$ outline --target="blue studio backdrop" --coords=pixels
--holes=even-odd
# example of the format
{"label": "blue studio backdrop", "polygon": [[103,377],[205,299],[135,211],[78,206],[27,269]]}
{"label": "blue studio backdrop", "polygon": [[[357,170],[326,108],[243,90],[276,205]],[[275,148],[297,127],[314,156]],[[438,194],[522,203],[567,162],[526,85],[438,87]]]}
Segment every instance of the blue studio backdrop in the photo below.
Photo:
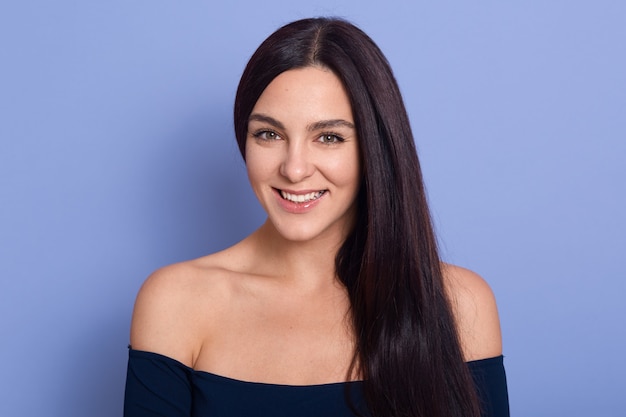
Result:
{"label": "blue studio backdrop", "polygon": [[0,358],[0,416],[121,416],[130,318],[135,295],[145,277],[158,267],[209,253],[235,243],[260,225],[265,216],[250,190],[234,138],[231,111],[238,78],[249,56],[266,36],[285,22],[314,15],[338,15],[352,20],[370,34],[388,56],[400,84],[413,125],[444,258],[477,271],[491,284],[499,303],[513,416],[623,416],[626,337],[625,326],[626,160],[626,3],[620,0],[576,1],[547,0],[462,2],[318,0],[308,2],[268,1],[56,1],[27,0],[0,5]]}

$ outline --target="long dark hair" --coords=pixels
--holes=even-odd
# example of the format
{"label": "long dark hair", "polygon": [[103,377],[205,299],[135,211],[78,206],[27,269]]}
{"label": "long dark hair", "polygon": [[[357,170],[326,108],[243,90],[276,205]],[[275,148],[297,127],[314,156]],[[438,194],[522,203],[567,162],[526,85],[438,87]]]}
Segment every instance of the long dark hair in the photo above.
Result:
{"label": "long dark hair", "polygon": [[371,414],[378,417],[403,416],[443,417],[480,415],[472,381],[463,359],[450,303],[445,293],[440,262],[411,129],[400,92],[387,60],[373,41],[363,32],[350,23],[337,18],[317,18],[297,21],[280,28],[261,44],[246,66],[237,91],[234,109],[234,126],[239,147],[244,158],[249,116],[257,100],[269,83],[283,71],[316,65],[330,69],[342,80],[350,99],[362,157],[363,181],[358,197],[357,219],[354,227],[336,256],[336,273],[348,290],[356,341],[356,350],[352,366],[365,380],[365,394]]}

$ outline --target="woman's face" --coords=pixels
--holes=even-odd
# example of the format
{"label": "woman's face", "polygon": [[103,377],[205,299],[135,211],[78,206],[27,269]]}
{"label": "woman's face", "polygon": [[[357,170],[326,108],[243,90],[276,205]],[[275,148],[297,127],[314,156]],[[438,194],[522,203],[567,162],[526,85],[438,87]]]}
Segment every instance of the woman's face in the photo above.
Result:
{"label": "woman's face", "polygon": [[282,236],[289,240],[303,241],[326,237],[342,241],[352,225],[356,208],[355,200],[360,186],[360,166],[358,142],[349,98],[339,78],[332,71],[318,67],[307,67],[287,71],[276,77],[263,92],[252,111],[249,120],[245,154],[248,174],[254,192],[267,213],[270,221]]}

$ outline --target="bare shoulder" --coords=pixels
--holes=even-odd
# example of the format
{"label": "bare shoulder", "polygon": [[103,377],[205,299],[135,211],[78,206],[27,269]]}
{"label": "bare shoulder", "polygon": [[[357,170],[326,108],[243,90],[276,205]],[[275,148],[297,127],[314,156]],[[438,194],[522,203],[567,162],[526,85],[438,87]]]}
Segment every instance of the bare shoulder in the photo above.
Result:
{"label": "bare shoulder", "polygon": [[149,351],[171,357],[189,366],[193,365],[201,348],[200,337],[203,331],[210,329],[212,319],[219,313],[220,307],[227,298],[229,273],[215,261],[215,254],[206,257],[167,266],[156,271],[147,278],[138,292],[132,317],[130,341],[133,349]]}
{"label": "bare shoulder", "polygon": [[477,274],[467,269],[452,265],[444,264],[442,269],[447,292],[450,299],[458,330],[462,349],[466,360],[469,361],[502,355],[502,343],[500,325],[496,302],[493,292],[487,282]]}

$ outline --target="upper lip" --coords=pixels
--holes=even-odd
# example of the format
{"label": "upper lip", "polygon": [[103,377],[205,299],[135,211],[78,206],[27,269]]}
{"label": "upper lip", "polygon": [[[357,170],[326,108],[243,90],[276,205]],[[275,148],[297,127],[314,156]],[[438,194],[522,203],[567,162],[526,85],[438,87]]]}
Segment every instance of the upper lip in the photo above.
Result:
{"label": "upper lip", "polygon": [[274,187],[276,190],[280,192],[280,191],[288,193],[294,195],[303,195],[311,193],[316,193],[322,191],[326,191],[326,189],[316,189],[298,190],[294,190],[283,188],[278,188]]}

